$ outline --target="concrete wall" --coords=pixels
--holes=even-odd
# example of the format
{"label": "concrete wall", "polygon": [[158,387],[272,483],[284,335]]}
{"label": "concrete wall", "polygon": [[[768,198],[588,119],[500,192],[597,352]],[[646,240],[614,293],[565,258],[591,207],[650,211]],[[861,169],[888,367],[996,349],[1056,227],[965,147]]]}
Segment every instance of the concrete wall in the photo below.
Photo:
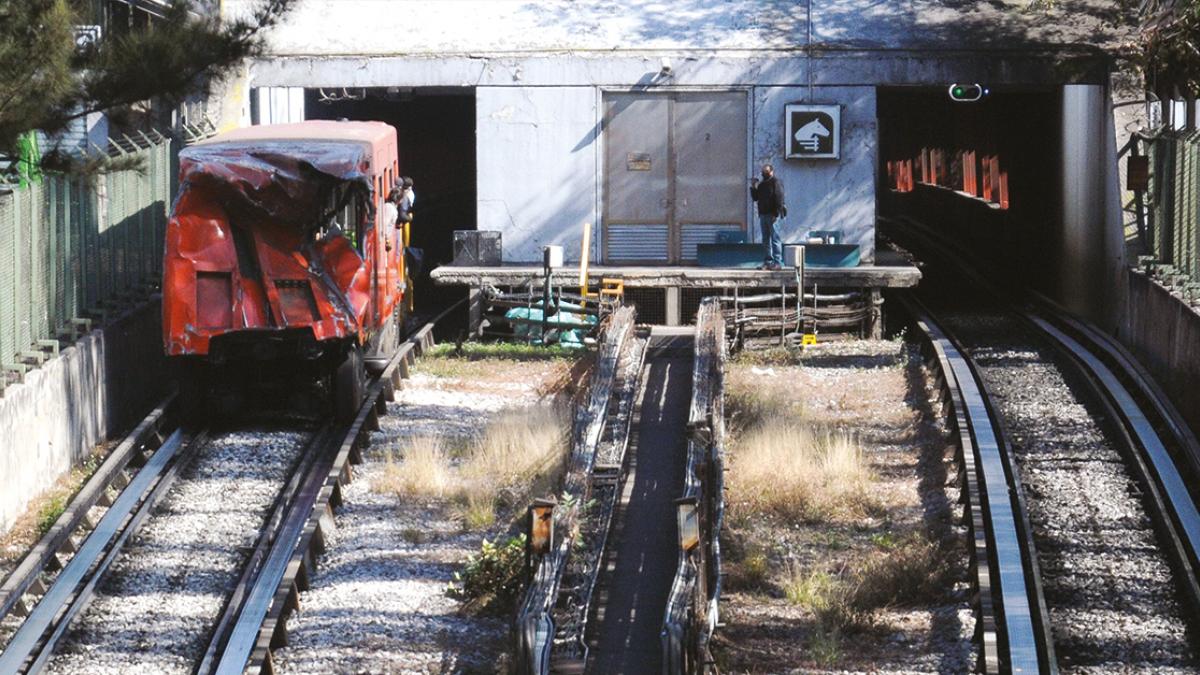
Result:
{"label": "concrete wall", "polygon": [[[563,244],[569,261],[579,258],[582,223],[599,224],[602,184],[601,87],[481,87],[476,89],[478,228],[502,231],[505,261],[534,262],[540,260],[543,244]],[[814,87],[787,87],[753,87],[749,110],[751,173],[764,162],[772,162],[785,186],[790,211],[782,229],[785,240],[799,240],[815,229],[842,229],[846,242],[860,244],[863,261],[873,261],[877,151],[877,129],[874,87]],[[784,160],[784,105],[797,102],[837,103],[842,106],[841,158],[836,160]],[[600,227],[593,227],[592,261],[600,261]],[[752,241],[760,240],[756,221],[747,223]]]}
{"label": "concrete wall", "polygon": [[49,487],[99,443],[130,427],[166,392],[165,360],[162,355],[160,302],[156,298],[103,327],[92,332],[25,377],[23,383],[8,387],[0,399],[0,506],[0,535],[8,531],[31,499]]}
{"label": "concrete wall", "polygon": [[1200,387],[1195,386],[1200,380],[1200,315],[1141,272],[1131,269],[1127,275],[1127,295],[1126,311],[1118,328],[1118,336],[1133,352],[1167,393],[1195,433],[1200,434]]}
{"label": "concrete wall", "polygon": [[[876,119],[876,95],[874,87],[814,87],[797,87],[755,87],[753,96],[752,173],[766,162],[772,163],[784,184],[789,213],[784,222],[781,235],[785,242],[801,240],[811,230],[843,230],[844,242],[858,244],[863,261],[874,261],[875,204],[878,144],[878,125]],[[839,159],[784,160],[784,107],[790,103],[835,103],[841,105],[841,155]],[[750,223],[754,241],[760,241],[757,224]]]}
{"label": "concrete wall", "polygon": [[479,229],[502,231],[505,260],[541,261],[541,247],[550,244],[564,245],[567,260],[579,261],[583,223],[593,223],[592,252],[598,252],[598,166],[599,92],[593,87],[481,87],[476,89],[477,179],[477,208]]}

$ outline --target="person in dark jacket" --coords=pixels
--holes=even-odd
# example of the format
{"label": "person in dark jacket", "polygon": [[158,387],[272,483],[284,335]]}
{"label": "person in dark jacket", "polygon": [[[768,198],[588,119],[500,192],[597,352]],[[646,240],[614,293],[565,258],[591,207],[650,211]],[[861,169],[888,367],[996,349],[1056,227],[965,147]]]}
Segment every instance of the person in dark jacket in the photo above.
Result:
{"label": "person in dark jacket", "polygon": [[779,220],[787,215],[783,185],[774,175],[774,170],[772,164],[764,164],[762,168],[762,180],[755,178],[751,180],[750,198],[757,203],[757,208],[764,247],[764,263],[761,269],[778,270],[782,268],[782,244],[778,229]]}

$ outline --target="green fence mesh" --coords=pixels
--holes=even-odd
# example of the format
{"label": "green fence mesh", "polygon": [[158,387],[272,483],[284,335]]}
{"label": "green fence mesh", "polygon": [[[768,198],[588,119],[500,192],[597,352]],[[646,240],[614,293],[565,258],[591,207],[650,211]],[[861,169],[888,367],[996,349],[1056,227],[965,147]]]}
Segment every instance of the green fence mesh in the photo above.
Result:
{"label": "green fence mesh", "polygon": [[19,371],[38,359],[37,346],[70,337],[82,319],[103,319],[108,314],[145,297],[160,284],[163,239],[172,191],[172,144],[169,138],[154,133],[112,141],[109,152],[119,155],[137,154],[143,158],[143,170],[118,171],[90,178],[45,175],[42,180],[12,187],[10,194],[0,194],[0,392],[8,372]]}
{"label": "green fence mesh", "polygon": [[1156,262],[1170,267],[1170,273],[1184,278],[1191,283],[1200,283],[1200,133],[1192,132],[1165,132],[1156,136],[1142,138],[1150,164],[1150,184],[1147,196],[1147,210],[1150,241],[1146,248]]}

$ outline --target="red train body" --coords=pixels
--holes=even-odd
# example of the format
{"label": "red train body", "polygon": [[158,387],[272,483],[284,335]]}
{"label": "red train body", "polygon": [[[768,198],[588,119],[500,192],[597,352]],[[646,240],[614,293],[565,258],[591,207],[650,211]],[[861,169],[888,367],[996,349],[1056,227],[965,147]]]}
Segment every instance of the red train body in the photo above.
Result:
{"label": "red train body", "polygon": [[167,226],[163,286],[163,335],[166,354],[204,367],[204,373],[185,376],[211,378],[215,369],[224,368],[227,375],[260,378],[263,362],[295,374],[328,375],[335,398],[351,398],[361,391],[363,363],[385,361],[397,343],[406,291],[404,261],[405,230],[384,222],[384,199],[396,176],[398,158],[395,129],[383,123],[312,121],[293,124],[248,127],[217,136],[180,152],[181,188]]}

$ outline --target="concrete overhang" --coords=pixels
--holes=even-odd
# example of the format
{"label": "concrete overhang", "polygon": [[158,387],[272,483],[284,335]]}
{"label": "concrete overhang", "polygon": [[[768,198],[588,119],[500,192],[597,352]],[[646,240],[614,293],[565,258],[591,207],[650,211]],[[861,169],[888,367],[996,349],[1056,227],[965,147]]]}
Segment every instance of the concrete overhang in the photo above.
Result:
{"label": "concrete overhang", "polygon": [[[358,55],[318,56],[278,54],[252,63],[253,86],[292,87],[465,87],[488,86],[561,86],[582,85],[621,88],[779,86],[940,86],[953,81],[979,81],[994,86],[1049,86],[1063,84],[1103,84],[1106,80],[1110,58],[1091,49],[963,51],[828,49],[793,50],[795,51],[698,53],[672,51],[648,53],[576,52],[523,54]],[[672,72],[669,78],[659,76],[662,58],[672,59]]]}

